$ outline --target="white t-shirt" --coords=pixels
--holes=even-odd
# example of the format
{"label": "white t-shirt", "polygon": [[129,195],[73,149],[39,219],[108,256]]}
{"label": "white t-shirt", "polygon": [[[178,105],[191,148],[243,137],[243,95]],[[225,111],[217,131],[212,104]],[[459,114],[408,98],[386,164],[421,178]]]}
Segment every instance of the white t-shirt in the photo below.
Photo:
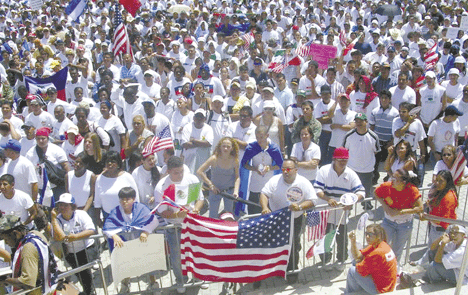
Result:
{"label": "white t-shirt", "polygon": [[109,213],[116,207],[120,205],[118,194],[120,190],[124,187],[132,187],[136,191],[136,195],[135,202],[139,202],[139,197],[138,188],[131,174],[124,172],[123,174],[115,178],[109,178],[101,174],[97,178],[95,187],[95,191],[94,208],[102,208],[103,212]]}
{"label": "white t-shirt", "polygon": [[[71,219],[67,221],[63,217],[61,213],[57,216],[60,226],[64,231],[66,235],[71,234],[77,234],[86,230],[90,230],[95,231],[95,226],[91,218],[88,213],[82,210],[75,210],[75,211]],[[94,239],[83,239],[72,242],[68,242],[64,244],[67,246],[68,253],[75,253],[83,250],[89,247],[94,244]]]}
{"label": "white t-shirt", "polygon": [[355,128],[346,134],[343,145],[345,148],[349,149],[349,159],[348,166],[356,172],[361,173],[368,173],[374,171],[375,159],[375,153],[380,152],[380,146],[378,137],[373,131],[369,129],[365,134],[359,134]]}
{"label": "white t-shirt", "polygon": [[67,132],[69,128],[73,126],[76,127],[76,126],[71,120],[66,117],[65,118],[62,122],[59,122],[56,120],[53,126],[53,131],[51,135],[55,140],[65,140],[65,132]]}
{"label": "white t-shirt", "polygon": [[[331,99],[330,98],[330,102],[327,104],[324,103],[323,100],[318,103],[314,109],[314,117],[317,119],[321,118],[328,115],[328,111],[335,101]],[[332,131],[330,125],[332,124],[323,124],[322,122],[322,131]],[[302,114],[302,109],[301,112]]]}
{"label": "white t-shirt", "polygon": [[437,84],[433,89],[429,89],[427,85],[420,90],[421,98],[421,106],[422,108],[420,114],[421,121],[425,124],[429,124],[435,119],[442,109],[442,98],[445,92],[445,88]]}
{"label": "white t-shirt", "polygon": [[[357,113],[351,110],[348,110],[346,114],[343,114],[341,108],[337,107],[335,110],[335,114],[333,118],[332,119],[332,123],[335,124],[347,125],[354,121],[354,120],[356,114]],[[342,146],[344,138],[347,132],[339,128],[332,129],[332,133],[330,141],[329,146],[334,147],[338,147]]]}
{"label": "white t-shirt", "polygon": [[463,101],[463,99],[460,99],[455,101],[451,104],[454,105],[460,111],[464,113],[463,116],[459,116],[458,119],[460,123],[461,131],[459,135],[459,137],[463,137],[465,133],[465,131],[468,131],[468,103]]}
{"label": "white t-shirt", "polygon": [[[261,192],[268,197],[269,202],[269,206],[273,212],[274,211],[287,207],[293,203],[299,204],[304,201],[309,200],[316,204],[317,196],[311,182],[301,175],[297,175],[293,183],[289,184],[284,181],[282,173],[274,176],[266,183]],[[300,216],[304,213],[301,211],[293,211],[294,219]]]}
{"label": "white t-shirt", "polygon": [[126,130],[122,122],[117,116],[112,115],[111,115],[108,120],[101,116],[96,122],[96,125],[101,127],[110,134],[114,142],[114,146],[110,146],[108,150],[120,152],[121,148],[120,134],[126,134]]}
{"label": "white t-shirt", "polygon": [[15,189],[26,193],[32,197],[32,189],[31,185],[34,183],[38,183],[38,179],[34,165],[25,157],[20,155],[15,161],[10,159],[6,165],[7,165],[5,172],[15,177]]}
{"label": "white t-shirt", "polygon": [[30,113],[26,116],[25,121],[26,122],[31,122],[35,128],[36,130],[42,127],[52,127],[55,121],[55,118],[50,113],[43,111],[37,116],[33,114],[35,113]]}
{"label": "white t-shirt", "polygon": [[399,141],[403,139],[407,141],[411,144],[413,151],[416,151],[418,148],[418,143],[427,137],[423,126],[420,120],[416,119],[410,126],[403,137],[395,137],[395,131],[402,128],[406,123],[402,121],[400,117],[398,117],[393,120],[392,129],[392,133],[394,136],[394,145],[396,145]]}
{"label": "white t-shirt", "polygon": [[[49,142],[45,155],[45,157],[55,165],[60,165],[60,163],[67,162],[68,160],[67,156],[64,150],[60,147],[56,145]],[[39,167],[39,158],[36,152],[36,144],[26,153],[26,158],[32,162],[33,166]],[[42,177],[39,177],[39,170],[36,171],[38,177],[39,183],[38,181],[39,188],[43,188],[43,181]],[[50,183],[51,187],[55,187],[55,184]]]}
{"label": "white t-shirt", "polygon": [[380,106],[380,102],[378,97],[375,97],[369,104],[365,109],[364,106],[366,94],[367,93],[365,93],[353,91],[349,96],[351,101],[350,110],[352,110],[356,112],[357,113],[364,113],[369,118],[371,115],[372,110]]}
{"label": "white t-shirt", "polygon": [[[309,146],[305,151],[302,142],[298,142],[293,145],[291,153],[291,157],[295,157],[299,162],[308,161],[313,160],[311,159],[316,159],[321,160],[321,152],[319,146],[312,141]],[[315,169],[307,169],[298,167],[298,174],[304,177],[310,181],[314,181],[317,172],[317,168]]]}
{"label": "white t-shirt", "polygon": [[153,197],[154,189],[151,185],[151,181],[152,177],[151,175],[151,171],[148,171],[141,165],[135,169],[132,173],[132,177],[133,177],[137,185],[140,197],[140,201],[151,209],[155,208],[155,202],[150,204],[149,200]]}
{"label": "white t-shirt", "polygon": [[[15,193],[12,199],[8,199],[2,194],[0,194],[0,209],[3,214],[19,216],[21,221],[24,222],[28,219],[29,215],[28,209],[35,205],[31,197],[31,196],[24,192],[17,189],[15,189]],[[33,224],[30,223],[28,228],[32,228]]]}
{"label": "white t-shirt", "polygon": [[403,102],[408,102],[412,104],[416,104],[416,94],[414,90],[411,87],[407,86],[402,91],[398,86],[394,86],[389,89],[392,95],[391,102],[392,106],[394,106],[397,110],[399,109],[399,105]]}
{"label": "white t-shirt", "polygon": [[434,121],[430,124],[427,135],[433,137],[433,141],[437,152],[442,152],[443,147],[446,145],[455,145],[459,137],[455,135],[460,133],[460,123],[458,119],[453,122],[449,123],[444,122],[442,117],[439,119]]}

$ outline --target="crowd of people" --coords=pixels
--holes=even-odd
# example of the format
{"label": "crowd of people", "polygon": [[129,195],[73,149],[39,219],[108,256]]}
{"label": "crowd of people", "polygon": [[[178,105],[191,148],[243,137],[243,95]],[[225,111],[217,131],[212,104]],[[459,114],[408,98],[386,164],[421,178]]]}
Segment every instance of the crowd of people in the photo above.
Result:
{"label": "crowd of people", "polygon": [[[362,290],[371,293],[393,291],[403,250],[413,227],[413,215],[425,213],[455,220],[458,198],[456,186],[468,183],[468,168],[462,168],[456,151],[464,144],[468,123],[467,31],[468,5],[465,1],[325,1],[293,0],[145,1],[135,14],[115,1],[91,1],[78,19],[66,14],[66,1],[45,1],[43,7],[32,10],[28,3],[4,2],[0,4],[1,59],[0,64],[0,187],[1,233],[6,245],[0,256],[13,263],[13,276],[5,281],[16,288],[44,287],[35,293],[47,292],[55,253],[73,267],[86,264],[94,241],[88,238],[102,229],[111,249],[124,246],[126,240],[139,238],[144,243],[159,223],[149,212],[166,199],[168,187],[177,186],[174,201],[184,210],[161,206],[155,211],[166,221],[179,226],[188,212],[235,219],[244,214],[266,214],[288,206],[294,213],[294,246],[287,270],[297,269],[304,212],[321,203],[335,208],[328,219],[327,232],[337,228],[337,261],[332,264],[330,252],[320,255],[322,262],[342,271],[348,258],[348,237],[355,265],[349,272],[346,293]],[[426,281],[456,281],[466,243],[466,228],[430,220],[428,251],[421,260],[410,263],[427,267]],[[346,233],[350,206],[342,207],[339,202],[342,194],[351,192],[373,219],[373,197],[386,213],[380,225],[366,227],[366,249],[357,249],[355,235]],[[185,293],[180,256],[180,228],[174,227],[165,232],[178,293]],[[84,294],[95,294],[90,269],[78,273]],[[195,201],[188,203],[189,186],[202,182],[205,186]],[[63,70],[68,74],[63,90],[55,81]],[[434,167],[432,181],[424,182],[427,163]],[[423,200],[418,187],[431,185],[428,200]],[[156,141],[170,139],[170,146],[153,150]],[[313,48],[337,52],[324,63],[322,53]],[[130,280],[124,279],[119,292],[130,292]],[[149,289],[158,290],[156,274],[152,274]],[[125,38],[117,40],[119,22],[125,29]],[[39,259],[42,270],[24,258]],[[287,282],[296,283],[298,274],[289,274]],[[47,247],[48,240],[65,246]],[[376,274],[374,265],[385,266]]]}

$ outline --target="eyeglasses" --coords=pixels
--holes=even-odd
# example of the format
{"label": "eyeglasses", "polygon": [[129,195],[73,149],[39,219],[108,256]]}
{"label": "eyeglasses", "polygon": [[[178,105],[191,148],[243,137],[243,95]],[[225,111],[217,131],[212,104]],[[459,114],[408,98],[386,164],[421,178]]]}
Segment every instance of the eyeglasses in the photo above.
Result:
{"label": "eyeglasses", "polygon": [[452,156],[452,154],[444,154],[441,156],[447,157]]}
{"label": "eyeglasses", "polygon": [[287,172],[288,173],[294,170],[296,168],[282,168],[282,172]]}

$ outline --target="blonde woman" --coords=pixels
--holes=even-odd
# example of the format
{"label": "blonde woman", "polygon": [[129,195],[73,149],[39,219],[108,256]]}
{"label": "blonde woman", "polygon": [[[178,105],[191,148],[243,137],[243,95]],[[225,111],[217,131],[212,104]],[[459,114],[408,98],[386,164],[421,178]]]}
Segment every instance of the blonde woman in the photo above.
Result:
{"label": "blonde woman", "polygon": [[142,150],[151,139],[155,135],[150,131],[146,127],[145,121],[142,115],[136,115],[132,121],[132,125],[133,129],[127,137],[127,142],[125,150],[125,157],[128,158],[133,152],[138,150]]}
{"label": "blonde woman", "polygon": [[[219,193],[224,191],[237,197],[238,195],[240,182],[239,173],[238,144],[233,138],[225,137],[219,141],[212,156],[204,163],[200,167],[197,171],[197,174],[201,180],[209,186],[210,191],[209,198],[210,205],[209,218],[217,218],[220,204],[223,197]],[[224,198],[224,209],[229,212],[233,213],[234,207],[234,201],[230,199]],[[205,172],[210,168],[211,170],[211,179],[209,179]]]}

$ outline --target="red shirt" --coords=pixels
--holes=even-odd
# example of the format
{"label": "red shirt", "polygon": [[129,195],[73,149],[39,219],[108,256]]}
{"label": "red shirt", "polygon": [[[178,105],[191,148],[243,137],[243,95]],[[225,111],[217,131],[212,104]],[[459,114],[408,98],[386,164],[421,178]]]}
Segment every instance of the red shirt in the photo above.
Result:
{"label": "red shirt", "polygon": [[390,208],[399,210],[413,208],[415,203],[421,196],[421,195],[417,187],[411,184],[407,184],[405,188],[401,191],[397,191],[396,189],[392,187],[392,182],[385,182],[380,185],[375,191],[376,198],[377,197],[385,200],[388,196],[392,200],[392,204],[389,204],[386,200],[385,202]]}
{"label": "red shirt", "polygon": [[[456,209],[458,205],[458,201],[455,193],[453,190],[449,190],[446,195],[445,195],[441,201],[438,206],[432,207],[431,212],[430,210],[429,214],[434,215],[440,217],[451,219],[457,219],[456,210]],[[444,222],[440,222],[440,226],[444,227],[446,230],[449,224]]]}
{"label": "red shirt", "polygon": [[377,290],[381,293],[389,292],[393,291],[396,285],[397,277],[397,261],[394,252],[386,242],[382,241],[376,248],[372,245],[360,250],[364,258],[362,261],[356,264],[356,269],[359,274],[363,276],[371,275]]}

